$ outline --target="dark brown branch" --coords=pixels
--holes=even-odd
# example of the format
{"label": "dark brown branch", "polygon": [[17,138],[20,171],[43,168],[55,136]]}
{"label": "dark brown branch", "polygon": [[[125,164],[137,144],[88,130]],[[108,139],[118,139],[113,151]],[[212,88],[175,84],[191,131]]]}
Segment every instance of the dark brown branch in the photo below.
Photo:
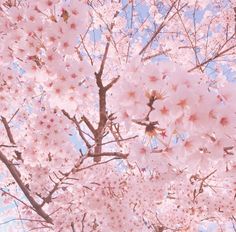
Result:
{"label": "dark brown branch", "polygon": [[18,146],[14,145],[9,145],[1,144],[0,147],[12,148],[16,148]]}
{"label": "dark brown branch", "polygon": [[[104,135],[103,135],[107,120],[106,105],[106,93],[108,89],[112,87],[112,86],[118,79],[114,81],[114,83],[111,82],[108,86],[104,87],[102,81],[102,77],[105,65],[107,58],[112,36],[112,30],[115,24],[116,23],[113,23],[109,26],[111,27],[107,26],[111,36],[107,36],[107,41],[103,55],[99,70],[100,71],[96,72],[95,71],[96,83],[99,89],[99,119],[98,126],[95,133],[94,132],[95,141],[94,154],[100,154],[102,151],[102,142]],[[101,159],[100,155],[99,157],[94,157],[94,162],[99,162]],[[119,11],[115,13],[113,18],[115,18],[119,15]]]}
{"label": "dark brown branch", "polygon": [[[97,154],[101,153],[102,149],[102,145],[98,145],[102,143],[103,133],[103,131],[105,127],[107,119],[106,112],[106,90],[103,85],[102,80],[102,76],[105,64],[105,62],[107,58],[108,51],[110,43],[110,41],[109,39],[106,45],[102,61],[100,67],[99,72],[97,73],[95,73],[96,81],[97,85],[99,89],[99,121],[97,129],[95,135],[95,140],[96,144],[94,150],[95,153]],[[94,161],[98,163],[101,159],[101,157],[94,157]]]}
{"label": "dark brown branch", "polygon": [[10,123],[17,114],[19,112],[20,108],[18,108],[12,116],[8,122],[8,125]]}
{"label": "dark brown branch", "polygon": [[4,154],[0,151],[0,160],[5,164],[7,168],[10,172],[12,176],[30,203],[33,207],[37,214],[43,218],[44,218],[47,223],[53,224],[52,220],[48,214],[46,214],[42,208],[35,200],[30,194],[29,190],[28,189],[24,184],[19,175],[19,173],[18,171],[11,161],[8,160]]}
{"label": "dark brown branch", "polygon": [[72,232],[76,232],[75,227],[73,221],[71,224]]}
{"label": "dark brown branch", "polygon": [[47,196],[47,197],[42,198],[43,200],[42,204],[39,206],[43,207],[46,203],[50,203],[52,200],[52,196],[55,191],[58,190],[59,184],[60,183],[55,183],[54,187],[53,188],[49,193]]}
{"label": "dark brown branch", "polygon": [[119,80],[120,76],[119,76],[115,78],[109,83],[109,84],[105,86],[105,90],[107,91],[108,90]]}
{"label": "dark brown branch", "polygon": [[99,154],[93,153],[94,154],[89,153],[88,156],[91,157],[97,157],[110,156],[119,157],[117,158],[125,159],[127,158],[129,154],[126,154],[118,152],[103,152]]}
{"label": "dark brown branch", "polygon": [[17,144],[15,142],[12,134],[8,123],[5,117],[1,116],[1,119],[7,133],[8,138],[10,142],[10,143],[15,144]]}
{"label": "dark brown branch", "polygon": [[[85,143],[87,147],[87,148],[91,148],[92,147],[85,137],[83,132],[80,127],[80,121],[79,123],[74,115],[73,119],[65,110],[62,110],[62,113],[70,120],[75,124],[80,136]],[[88,127],[92,127],[91,129],[94,130],[94,129],[86,117],[85,116],[81,117],[85,120],[82,121],[86,120],[87,123],[85,124],[90,126]]]}
{"label": "dark brown branch", "polygon": [[149,108],[149,110],[145,118],[146,121],[149,121],[149,117],[152,111],[156,109],[153,107],[153,105],[157,99],[155,92],[154,92],[150,94],[149,101],[147,104],[147,105]]}
{"label": "dark brown branch", "polygon": [[81,223],[82,225],[81,232],[84,232],[84,223],[86,215],[86,213],[84,213]]}
{"label": "dark brown branch", "polygon": [[133,119],[132,122],[136,123],[136,124],[144,126],[155,125],[159,125],[159,122],[157,121],[150,122],[149,120],[139,120]]}
{"label": "dark brown branch", "polygon": [[92,133],[95,134],[96,132],[95,128],[93,126],[86,116],[83,115],[81,118],[81,120],[83,120]]}
{"label": "dark brown branch", "polygon": [[224,147],[223,149],[226,155],[234,155],[234,152],[231,150],[235,147],[234,146],[230,146],[228,147]]}

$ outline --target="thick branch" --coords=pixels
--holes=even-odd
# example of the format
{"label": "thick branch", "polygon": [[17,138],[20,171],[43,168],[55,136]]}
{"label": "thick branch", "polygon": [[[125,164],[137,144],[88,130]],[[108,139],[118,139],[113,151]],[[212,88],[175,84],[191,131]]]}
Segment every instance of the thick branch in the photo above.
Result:
{"label": "thick branch", "polygon": [[[102,144],[103,134],[105,126],[107,121],[106,108],[106,92],[104,88],[105,87],[99,87],[99,120],[98,126],[96,131],[95,140],[96,145],[94,149],[94,152],[97,153],[101,153],[102,149],[102,146],[99,144]],[[95,162],[99,162],[101,159],[101,157],[95,157],[94,160]],[[99,78],[100,79],[98,76],[97,79]],[[99,86],[99,84],[97,85]]]}
{"label": "thick branch", "polygon": [[48,214],[46,214],[39,204],[38,204],[30,194],[29,190],[27,188],[24,184],[19,175],[19,173],[18,171],[11,161],[8,160],[4,154],[0,151],[0,159],[6,166],[10,172],[12,176],[20,188],[23,192],[26,197],[29,201],[38,215],[45,219],[46,222],[53,224],[52,221],[52,220]]}
{"label": "thick branch", "polygon": [[15,142],[12,134],[8,123],[5,117],[1,116],[1,119],[7,133],[8,138],[10,142],[10,143],[15,144],[17,144]]}
{"label": "thick branch", "polygon": [[81,223],[82,225],[81,232],[84,232],[84,223],[86,215],[86,213],[84,213]]}
{"label": "thick branch", "polygon": [[[106,107],[106,93],[108,89],[112,87],[113,84],[117,81],[118,81],[118,78],[113,81],[105,87],[103,85],[102,81],[102,77],[105,65],[107,58],[112,36],[112,30],[115,24],[116,23],[112,23],[109,29],[109,26],[108,29],[109,33],[110,31],[110,36],[107,36],[107,41],[103,55],[99,70],[100,71],[96,72],[95,71],[96,83],[99,89],[99,120],[95,135],[95,142],[96,144],[94,150],[94,154],[100,154],[102,151],[102,143],[103,135],[107,120]],[[102,158],[99,156],[98,157],[94,157],[94,162],[99,162]],[[119,13],[119,11],[117,11],[114,16],[113,18],[117,17]]]}
{"label": "thick branch", "polygon": [[128,154],[126,154],[119,152],[103,152],[99,154],[99,153],[88,154],[88,156],[93,157],[97,157],[108,156],[112,156],[120,158],[125,159],[128,157]]}
{"label": "thick branch", "polygon": [[[100,67],[99,72],[95,74],[97,76],[95,77],[100,77],[101,79],[101,75],[102,76],[105,65],[105,64],[107,57],[110,44],[110,40],[108,37],[108,41],[107,41],[104,53]],[[98,86],[101,87],[101,83],[100,82]]]}
{"label": "thick branch", "polygon": [[[96,81],[97,85],[99,89],[99,120],[98,127],[96,131],[95,138],[96,145],[94,150],[96,154],[97,154],[101,153],[102,149],[102,147],[100,144],[102,143],[103,133],[104,128],[106,124],[107,119],[106,112],[106,89],[103,85],[102,80],[102,76],[105,64],[107,57],[108,52],[110,44],[110,40],[109,39],[106,45],[102,61],[100,67],[99,72],[97,73],[95,73]],[[94,160],[95,162],[99,162],[101,159],[101,157],[95,157]]]}
{"label": "thick branch", "polygon": [[73,221],[71,224],[72,232],[76,232],[75,227]]}
{"label": "thick branch", "polygon": [[105,90],[107,91],[108,90],[119,80],[120,76],[119,76],[115,78],[110,82],[110,83],[105,86]]}

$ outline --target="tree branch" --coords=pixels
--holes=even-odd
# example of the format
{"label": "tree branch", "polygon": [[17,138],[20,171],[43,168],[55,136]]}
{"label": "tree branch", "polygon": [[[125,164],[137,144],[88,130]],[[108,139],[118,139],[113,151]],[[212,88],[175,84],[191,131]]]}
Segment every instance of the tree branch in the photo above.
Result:
{"label": "tree branch", "polygon": [[88,157],[97,157],[108,156],[112,156],[120,158],[125,159],[127,158],[129,154],[125,154],[120,152],[103,152],[99,154],[95,153],[90,153],[89,152]]}
{"label": "tree branch", "polygon": [[101,162],[97,162],[82,168],[81,168],[76,171],[82,171],[90,168],[98,165],[109,163],[111,161],[120,159],[118,160],[122,159],[118,157],[113,157],[115,158],[112,158],[108,160]]}
{"label": "tree branch", "polygon": [[190,72],[191,72],[198,68],[203,66],[216,59],[223,55],[229,51],[235,48],[236,46],[236,45],[232,45],[234,46],[231,46],[228,48],[224,50],[223,51],[216,54],[211,57],[198,65],[197,65],[191,69],[187,71]]}
{"label": "tree branch", "polygon": [[[85,137],[82,130],[81,131],[80,125],[80,121],[79,123],[74,115],[73,119],[65,110],[62,110],[62,113],[70,120],[75,124],[80,136],[85,143],[88,149],[90,149],[92,147]],[[89,124],[89,128],[91,131],[91,129],[93,130],[92,133],[94,130],[94,128],[93,127],[85,116],[81,117],[85,120],[82,121],[86,120],[87,124],[86,122],[87,127]]]}
{"label": "tree branch", "polygon": [[143,54],[149,46],[154,40],[158,34],[159,34],[166,24],[166,22],[170,21],[177,13],[178,12],[184,8],[187,4],[185,4],[179,9],[167,20],[166,20],[174,7],[178,0],[174,1],[166,14],[163,21],[162,22],[152,36],[146,44],[141,50],[139,53],[139,55]]}
{"label": "tree branch", "polygon": [[8,138],[10,142],[10,143],[15,144],[17,144],[15,142],[12,134],[8,123],[5,117],[1,116],[1,120],[4,126],[7,133]]}
{"label": "tree branch", "polygon": [[110,83],[105,86],[105,90],[107,91],[108,90],[119,80],[120,76],[119,76],[115,78],[110,82]]}
{"label": "tree branch", "polygon": [[34,209],[32,206],[28,205],[22,200],[17,197],[6,191],[2,188],[0,188],[0,190],[4,193],[1,195],[8,195],[18,201],[24,205],[28,208],[31,208],[33,211]]}
{"label": "tree branch", "polygon": [[95,134],[96,132],[95,128],[94,127],[85,115],[84,114],[81,118],[85,123],[92,133]]}
{"label": "tree branch", "polygon": [[[106,45],[102,61],[100,67],[100,68],[98,73],[95,73],[96,81],[97,85],[99,89],[99,121],[98,126],[96,130],[95,137],[96,146],[95,146],[94,150],[96,154],[101,153],[102,149],[102,145],[98,145],[102,143],[103,133],[104,128],[106,124],[107,119],[106,112],[106,90],[103,85],[102,80],[102,76],[105,64],[105,60],[106,61],[109,48],[110,44],[110,39],[108,39],[108,41]],[[101,161],[101,157],[94,157],[94,161],[97,162]]]}
{"label": "tree branch", "polygon": [[73,221],[71,224],[72,232],[76,232],[75,227]]}
{"label": "tree branch", "polygon": [[10,172],[12,176],[22,191],[33,207],[37,214],[43,218],[44,218],[47,223],[53,224],[52,220],[48,214],[46,214],[42,208],[34,199],[30,194],[29,190],[28,189],[24,184],[19,175],[19,173],[18,171],[11,161],[8,160],[4,154],[0,151],[0,159],[6,166]]}

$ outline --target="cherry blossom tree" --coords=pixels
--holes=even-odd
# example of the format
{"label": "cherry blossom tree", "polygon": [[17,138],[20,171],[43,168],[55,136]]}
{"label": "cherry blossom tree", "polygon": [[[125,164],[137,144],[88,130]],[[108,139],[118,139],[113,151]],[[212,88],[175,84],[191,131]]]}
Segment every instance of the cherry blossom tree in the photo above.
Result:
{"label": "cherry blossom tree", "polygon": [[236,138],[236,88],[235,83],[236,65],[236,0],[228,0],[93,0],[89,1],[69,0],[0,0],[0,165],[1,197],[4,205],[10,206],[1,217],[0,228],[7,223],[9,231],[122,232],[194,232],[215,222],[215,231],[236,231],[236,156],[235,152]]}

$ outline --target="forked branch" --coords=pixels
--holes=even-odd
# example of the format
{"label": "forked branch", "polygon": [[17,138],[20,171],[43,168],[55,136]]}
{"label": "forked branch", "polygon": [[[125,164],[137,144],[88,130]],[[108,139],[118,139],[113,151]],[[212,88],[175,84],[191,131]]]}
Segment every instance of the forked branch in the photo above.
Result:
{"label": "forked branch", "polygon": [[7,159],[5,155],[0,151],[0,159],[5,165],[20,188],[26,197],[29,201],[36,213],[40,216],[48,223],[53,224],[52,219],[42,208],[35,200],[31,195],[28,188],[27,188],[23,182],[20,177],[19,172],[11,161]]}

